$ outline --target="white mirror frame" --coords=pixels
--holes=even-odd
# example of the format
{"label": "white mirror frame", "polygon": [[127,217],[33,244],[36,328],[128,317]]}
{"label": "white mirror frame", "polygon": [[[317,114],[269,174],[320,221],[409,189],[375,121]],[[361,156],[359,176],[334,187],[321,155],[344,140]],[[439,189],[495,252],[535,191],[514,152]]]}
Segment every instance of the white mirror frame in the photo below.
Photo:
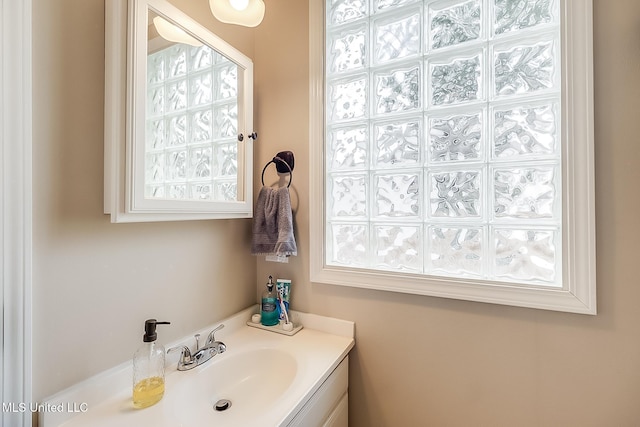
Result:
{"label": "white mirror frame", "polygon": [[253,133],[253,63],[249,58],[165,0],[114,0],[105,2],[105,177],[104,212],[110,214],[112,222],[138,222],[238,218],[250,218],[252,214],[252,183],[253,141],[250,137],[238,142],[238,201],[205,201],[155,200],[145,199],[141,193],[144,184],[139,182],[144,176],[144,170],[140,170],[140,146],[144,147],[147,35],[148,10],[151,9],[224,55],[238,65],[238,98],[239,102],[238,131],[245,135]]}

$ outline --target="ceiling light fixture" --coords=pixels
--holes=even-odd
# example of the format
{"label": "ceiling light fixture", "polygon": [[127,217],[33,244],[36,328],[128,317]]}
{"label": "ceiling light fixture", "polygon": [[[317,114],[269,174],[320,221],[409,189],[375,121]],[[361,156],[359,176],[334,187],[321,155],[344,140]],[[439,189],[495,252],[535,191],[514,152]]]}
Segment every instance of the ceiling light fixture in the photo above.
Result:
{"label": "ceiling light fixture", "polygon": [[235,9],[239,11],[244,11],[247,7],[249,4],[249,0],[229,0],[230,5]]}
{"label": "ceiling light fixture", "polygon": [[209,0],[210,9],[215,18],[222,22],[250,27],[254,27],[260,24],[263,19],[265,11],[265,5],[263,0]]}

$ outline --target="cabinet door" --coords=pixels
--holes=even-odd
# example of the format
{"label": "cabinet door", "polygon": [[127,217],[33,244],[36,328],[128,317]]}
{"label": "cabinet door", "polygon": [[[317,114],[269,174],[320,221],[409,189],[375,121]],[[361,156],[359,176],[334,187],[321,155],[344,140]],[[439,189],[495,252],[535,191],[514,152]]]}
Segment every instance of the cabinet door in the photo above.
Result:
{"label": "cabinet door", "polygon": [[105,213],[111,214],[112,222],[130,222],[225,218],[246,218],[252,216],[252,176],[253,122],[253,63],[249,58],[201,25],[166,0],[113,0],[106,3],[105,134]]}
{"label": "cabinet door", "polygon": [[345,393],[325,423],[323,427],[348,427],[348,393]]}
{"label": "cabinet door", "polygon": [[[295,417],[289,425],[289,427],[321,427],[327,425],[346,426],[346,424],[326,424],[333,415],[339,405],[348,403],[345,399],[348,388],[348,355],[338,366],[319,388]],[[339,412],[335,413],[337,422],[343,419],[344,415]]]}

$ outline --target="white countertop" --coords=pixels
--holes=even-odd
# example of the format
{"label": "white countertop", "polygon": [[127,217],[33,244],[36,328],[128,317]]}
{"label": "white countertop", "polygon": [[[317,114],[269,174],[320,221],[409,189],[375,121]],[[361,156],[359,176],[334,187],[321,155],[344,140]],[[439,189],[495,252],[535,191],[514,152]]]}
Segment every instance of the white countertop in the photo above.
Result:
{"label": "white countertop", "polygon": [[[154,406],[143,409],[134,409],[131,400],[131,364],[127,363],[61,392],[46,400],[40,415],[40,427],[52,427],[56,426],[73,427],[85,426],[98,427],[189,426],[200,425],[233,426],[286,426],[354,346],[354,323],[310,314],[292,312],[294,320],[302,323],[304,328],[293,336],[288,336],[247,326],[246,322],[255,311],[254,306],[201,331],[204,336],[221,322],[226,326],[216,334],[216,338],[226,344],[227,352],[214,356],[209,362],[183,373],[176,370],[174,361],[168,358],[164,398]],[[205,401],[211,398],[198,392],[194,381],[198,375],[207,375],[204,370],[227,366],[227,361],[240,354],[246,354],[257,350],[261,352],[273,350],[286,353],[295,359],[294,374],[289,385],[274,402],[258,414],[243,409],[242,397],[232,404],[233,411],[217,412]],[[195,392],[189,403],[199,411],[190,410],[188,414],[180,414],[176,405],[192,388]],[[268,393],[270,384],[265,384],[257,393]],[[194,339],[190,337],[172,345],[189,343]]]}

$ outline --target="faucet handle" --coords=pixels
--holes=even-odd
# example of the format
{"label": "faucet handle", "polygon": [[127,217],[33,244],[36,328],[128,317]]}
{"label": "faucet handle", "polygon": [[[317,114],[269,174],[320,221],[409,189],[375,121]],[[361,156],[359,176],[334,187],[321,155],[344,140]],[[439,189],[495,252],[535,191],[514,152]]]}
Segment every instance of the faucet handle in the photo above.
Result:
{"label": "faucet handle", "polygon": [[220,329],[224,328],[224,324],[220,324],[220,325],[210,332],[207,339],[207,345],[211,344],[212,343],[215,341],[215,335],[214,337],[215,332],[219,331]]}
{"label": "faucet handle", "polygon": [[177,350],[181,350],[181,358],[184,359],[191,359],[191,352],[189,348],[185,345],[181,345],[181,346],[172,347],[167,350],[167,354]]}
{"label": "faucet handle", "polygon": [[178,361],[178,365],[177,370],[186,370],[191,368],[195,366],[194,363],[196,362],[192,359],[192,355],[190,350],[187,346],[183,345],[184,346],[179,346],[173,347],[167,350],[167,354],[174,351],[179,350],[182,352]]}

